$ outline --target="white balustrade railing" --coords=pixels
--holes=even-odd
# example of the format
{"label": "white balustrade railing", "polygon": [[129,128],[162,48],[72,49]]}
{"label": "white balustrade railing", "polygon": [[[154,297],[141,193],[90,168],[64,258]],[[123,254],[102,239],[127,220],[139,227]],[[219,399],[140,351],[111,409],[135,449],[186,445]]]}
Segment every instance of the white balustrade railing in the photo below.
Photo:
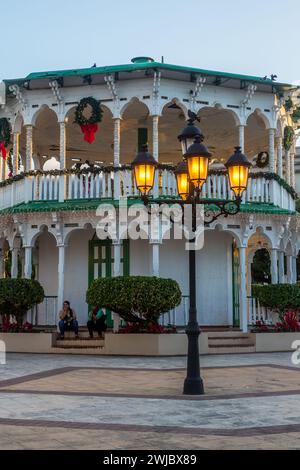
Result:
{"label": "white balustrade railing", "polygon": [[254,297],[248,297],[248,319],[249,325],[256,325],[257,322],[260,321],[267,325],[275,325],[279,320],[279,314],[268,309],[268,308],[261,306],[259,300]]}
{"label": "white balustrade railing", "polygon": [[160,324],[163,326],[180,326],[184,327],[186,326],[188,322],[189,302],[189,296],[182,296],[182,300],[179,306],[176,307],[160,317]]}
{"label": "white balustrade railing", "polygon": [[45,297],[42,303],[33,307],[27,314],[25,320],[32,324],[34,326],[56,326],[58,323],[58,313],[57,296],[45,296]]}
{"label": "white balustrade railing", "polygon": [[[115,194],[130,197],[138,197],[138,191],[132,173],[129,169],[123,169],[118,172],[119,178],[114,178],[115,173],[102,171],[98,173],[57,175],[40,175],[28,176],[0,188],[0,210],[8,208],[23,202],[38,201],[58,201],[62,202],[66,199],[88,199],[113,198]],[[295,211],[295,201],[286,189],[275,180],[262,177],[255,178],[250,175],[247,189],[243,195],[243,203],[271,203],[283,209]],[[233,199],[233,195],[229,186],[228,177],[224,174],[210,174],[202,189],[202,197],[209,199]],[[165,169],[159,169],[157,178],[158,186],[158,196],[177,197],[176,179],[173,171]],[[119,188],[114,188],[117,183]]]}

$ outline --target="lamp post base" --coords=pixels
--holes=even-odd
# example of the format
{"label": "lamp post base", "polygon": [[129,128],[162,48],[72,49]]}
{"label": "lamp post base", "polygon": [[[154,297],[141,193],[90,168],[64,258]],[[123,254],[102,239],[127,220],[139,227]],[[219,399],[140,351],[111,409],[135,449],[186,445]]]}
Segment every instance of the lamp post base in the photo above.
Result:
{"label": "lamp post base", "polygon": [[183,394],[186,395],[202,395],[206,392],[204,392],[204,387],[203,382],[201,377],[199,378],[186,378],[184,383],[184,387]]}

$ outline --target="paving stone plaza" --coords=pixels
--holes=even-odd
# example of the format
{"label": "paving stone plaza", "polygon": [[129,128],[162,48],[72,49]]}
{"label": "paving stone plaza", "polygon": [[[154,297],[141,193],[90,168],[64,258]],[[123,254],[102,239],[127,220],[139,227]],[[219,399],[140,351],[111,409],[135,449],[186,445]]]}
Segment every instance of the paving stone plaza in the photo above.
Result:
{"label": "paving stone plaza", "polygon": [[206,394],[201,397],[182,396],[182,385],[185,375],[186,358],[129,358],[8,354],[6,365],[1,365],[0,396],[0,449],[120,449],[124,450],[141,449],[147,450],[156,449],[298,449],[300,440],[300,367],[292,364],[290,353],[205,356],[201,358]]}

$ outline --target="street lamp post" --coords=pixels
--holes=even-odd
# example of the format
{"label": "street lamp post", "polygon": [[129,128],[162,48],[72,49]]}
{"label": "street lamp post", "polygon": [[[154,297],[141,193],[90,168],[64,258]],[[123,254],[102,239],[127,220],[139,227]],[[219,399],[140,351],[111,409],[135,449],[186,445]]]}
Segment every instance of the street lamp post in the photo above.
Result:
{"label": "street lamp post", "polygon": [[[235,198],[231,200],[220,199],[216,200],[206,200],[200,198],[202,186],[206,182],[211,154],[202,142],[204,138],[200,129],[194,123],[199,118],[189,110],[189,119],[188,124],[178,138],[182,145],[183,159],[175,171],[178,193],[181,199],[176,203],[192,205],[192,232],[196,233],[197,226],[196,213],[198,204],[204,204],[205,225],[208,225],[222,215],[226,217],[237,214],[240,210],[241,198],[243,193],[247,187],[249,171],[251,164],[246,156],[241,151],[240,147],[235,147],[235,153],[228,159],[226,166],[228,173],[230,187],[234,194]],[[204,387],[200,372],[199,349],[199,340],[200,330],[197,318],[196,297],[196,255],[195,246],[189,252],[189,290],[190,298],[189,319],[186,331],[188,339],[187,374],[184,384],[183,393],[187,395],[199,395],[204,394]],[[157,165],[156,161],[145,146],[132,163],[136,185],[146,206],[152,203],[148,193],[153,189],[155,172]],[[174,203],[174,200],[164,200],[155,199],[155,203]],[[207,208],[213,205],[213,211]]]}

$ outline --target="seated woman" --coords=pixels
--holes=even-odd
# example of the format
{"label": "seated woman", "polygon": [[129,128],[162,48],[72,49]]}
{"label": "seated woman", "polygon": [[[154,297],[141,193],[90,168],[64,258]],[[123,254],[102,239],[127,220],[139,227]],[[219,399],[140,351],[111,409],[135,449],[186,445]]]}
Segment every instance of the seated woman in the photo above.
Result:
{"label": "seated woman", "polygon": [[69,301],[65,301],[63,304],[63,309],[60,311],[59,316],[60,319],[59,324],[61,339],[64,339],[64,335],[65,331],[74,331],[75,335],[75,338],[78,338],[78,322],[77,322],[75,313],[73,309],[71,309]]}
{"label": "seated woman", "polygon": [[90,338],[93,338],[93,332],[97,330],[98,336],[102,336],[102,332],[106,331],[107,327],[106,322],[106,314],[102,311],[104,310],[97,308],[99,307],[93,307],[93,308],[89,313],[88,321],[87,323],[87,327],[89,331]]}

